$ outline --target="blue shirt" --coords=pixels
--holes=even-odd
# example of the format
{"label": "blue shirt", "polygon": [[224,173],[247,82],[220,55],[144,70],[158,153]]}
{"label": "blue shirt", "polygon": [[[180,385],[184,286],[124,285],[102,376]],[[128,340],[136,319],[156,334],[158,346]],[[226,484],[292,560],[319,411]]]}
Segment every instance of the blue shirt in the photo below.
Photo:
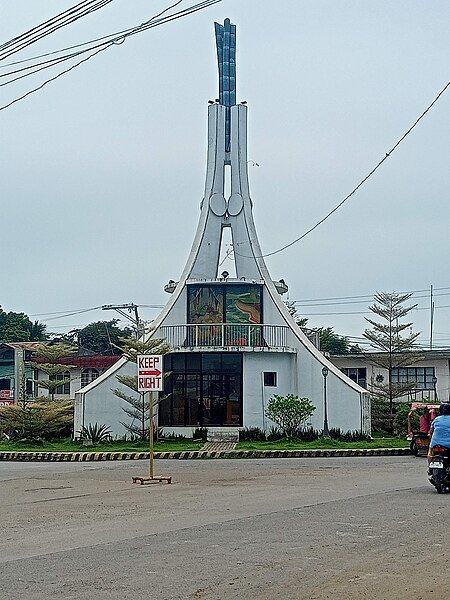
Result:
{"label": "blue shirt", "polygon": [[433,428],[433,434],[431,439],[430,446],[433,447],[437,445],[441,445],[446,447],[450,447],[450,415],[438,415],[434,420],[432,424]]}

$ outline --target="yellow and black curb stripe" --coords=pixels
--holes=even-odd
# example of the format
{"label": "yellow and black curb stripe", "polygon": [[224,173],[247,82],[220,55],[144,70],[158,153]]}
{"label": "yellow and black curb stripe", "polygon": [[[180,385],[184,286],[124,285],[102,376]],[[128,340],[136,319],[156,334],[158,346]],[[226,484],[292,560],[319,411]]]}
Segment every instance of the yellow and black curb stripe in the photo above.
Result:
{"label": "yellow and black curb stripe", "polygon": [[[220,451],[200,451],[154,452],[155,459],[176,459],[180,460],[197,459],[240,459],[293,458],[345,457],[386,456],[402,456],[411,454],[409,448],[374,448],[370,449],[337,449],[315,450],[242,450]],[[135,460],[149,459],[149,452],[23,452],[2,451],[0,455],[0,461],[67,462],[102,461]]]}

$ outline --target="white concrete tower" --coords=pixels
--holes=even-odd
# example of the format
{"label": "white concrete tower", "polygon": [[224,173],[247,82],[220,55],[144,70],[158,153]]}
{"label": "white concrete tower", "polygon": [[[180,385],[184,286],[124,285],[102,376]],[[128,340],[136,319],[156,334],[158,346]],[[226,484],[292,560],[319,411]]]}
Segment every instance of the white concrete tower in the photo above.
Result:
{"label": "white concrete tower", "polygon": [[[152,337],[164,337],[173,349],[165,358],[166,368],[171,374],[166,385],[166,399],[160,403],[159,424],[167,430],[190,434],[197,426],[219,431],[255,426],[267,429],[272,425],[265,416],[265,406],[272,395],[290,393],[309,398],[317,407],[310,424],[321,430],[324,422],[324,384],[326,388],[329,427],[370,432],[370,404],[367,392],[345,376],[319,352],[293,320],[281,298],[287,287],[284,281],[273,282],[264,261],[254,225],[248,179],[247,140],[247,105],[236,103],[235,52],[236,29],[227,18],[224,25],[215,24],[219,74],[219,99],[208,106],[208,146],[205,191],[201,204],[199,224],[185,268],[178,282],[170,281],[165,287],[172,297],[153,324]],[[88,422],[108,423],[115,434],[124,434],[122,402],[111,393],[111,387],[117,387],[116,375],[120,372],[134,373],[135,366],[121,360],[107,372],[77,394],[75,431]],[[222,235],[228,227],[231,231],[236,274],[232,277],[219,271]]]}

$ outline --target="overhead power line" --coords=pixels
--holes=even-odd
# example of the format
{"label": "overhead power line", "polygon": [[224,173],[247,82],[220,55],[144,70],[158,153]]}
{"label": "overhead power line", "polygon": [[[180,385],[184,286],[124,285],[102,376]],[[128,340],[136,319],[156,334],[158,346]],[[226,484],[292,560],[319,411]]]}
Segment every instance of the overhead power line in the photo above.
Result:
{"label": "overhead power line", "polygon": [[[359,315],[372,314],[371,311],[350,311],[348,312],[325,312],[309,313],[305,313],[301,312],[300,315],[301,317],[306,316],[310,317],[315,316],[323,316],[346,315]],[[436,309],[443,309],[450,308],[450,305],[443,305],[439,306],[435,306]],[[429,312],[429,307],[418,307],[413,310],[428,310]]]}
{"label": "overhead power line", "polygon": [[[132,27],[96,38],[67,47],[61,48],[57,50],[40,54],[35,56],[26,58],[21,60],[8,63],[0,66],[0,68],[4,68],[18,64],[35,60],[74,49],[98,42],[99,41],[108,40],[113,37],[120,36],[136,29],[136,25]],[[141,24],[142,25],[149,23],[169,10],[175,7],[185,0],[178,0],[176,3],[168,7],[148,21]]]}
{"label": "overhead power line", "polygon": [[[67,317],[84,313],[91,312],[96,310],[101,309],[101,306],[97,307],[95,307],[87,309],[79,310],[70,312],[56,316],[47,318],[48,319],[42,319],[42,322],[46,322],[55,320]],[[29,315],[32,316],[38,316],[36,315]]]}
{"label": "overhead power line", "polygon": [[[312,301],[308,303],[300,301],[295,301],[294,303],[297,308],[321,306],[349,305],[350,304],[365,304],[373,300],[373,296],[371,300],[358,300],[330,302],[318,302]],[[427,295],[413,295],[411,299],[416,300],[425,298],[429,299],[429,294]],[[450,292],[447,292],[439,294],[434,294],[433,298],[434,297],[441,296],[449,296]]]}
{"label": "overhead power line", "polygon": [[[101,309],[101,306],[77,309],[71,309],[59,311],[54,311],[42,313],[29,314],[30,317],[51,316],[56,316],[61,315],[66,316],[88,312]],[[359,298],[366,298],[373,301],[374,293],[369,294],[349,296],[309,299],[289,301],[295,304],[299,303],[314,302],[333,300]],[[152,304],[138,303],[139,307],[143,308],[158,309],[164,308],[165,304]],[[425,289],[419,289],[421,290],[400,291],[401,294],[409,293],[413,294],[428,291]],[[450,287],[437,287],[433,289],[438,291],[442,290],[450,290]],[[436,335],[446,335],[448,334],[436,333]],[[318,303],[317,306],[321,306]]]}
{"label": "overhead power line", "polygon": [[14,54],[39,41],[57,30],[74,22],[83,17],[96,11],[112,2],[112,0],[85,0],[38,25],[14,38],[0,45],[0,60],[3,60]]}
{"label": "overhead power line", "polygon": [[[272,256],[285,250],[302,240],[316,229],[330,217],[349,199],[361,188],[364,184],[381,166],[385,162],[425,116],[447,90],[450,86],[450,80],[439,92],[432,101],[408,129],[397,141],[385,155],[375,166],[356,186],[352,191],[321,219],[314,225],[294,240],[275,250],[268,253],[258,255],[256,258],[263,258]],[[254,257],[240,254],[235,250],[236,255],[248,258]]]}
{"label": "overhead power line", "polygon": [[[48,79],[38,86],[30,90],[6,104],[0,107],[0,111],[9,107],[30,95],[38,91],[51,82],[86,62],[101,52],[115,45],[121,44],[129,37],[152,28],[189,15],[222,1],[223,0],[206,0],[164,17],[160,18],[163,14],[180,4],[184,0],[178,0],[150,19],[139,25],[119,33],[111,35],[115,37],[107,36],[108,39],[100,44],[58,58],[41,68],[37,68],[33,71],[26,74],[26,76],[32,75],[46,68],[53,67],[60,63],[86,53],[93,52],[86,57],[73,65],[67,69]],[[18,79],[22,79],[23,75],[18,77],[1,85],[7,85]],[[14,74],[14,73],[1,74],[2,77]],[[34,65],[30,68],[38,67],[40,65]]]}

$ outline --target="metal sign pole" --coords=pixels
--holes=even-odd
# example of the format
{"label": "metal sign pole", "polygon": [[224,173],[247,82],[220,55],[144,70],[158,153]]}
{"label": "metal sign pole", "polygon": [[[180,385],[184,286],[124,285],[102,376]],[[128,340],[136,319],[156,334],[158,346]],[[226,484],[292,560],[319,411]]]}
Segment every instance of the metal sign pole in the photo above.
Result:
{"label": "metal sign pole", "polygon": [[149,450],[150,454],[149,461],[149,473],[150,479],[154,479],[154,437],[153,424],[154,416],[153,418],[154,408],[154,396],[153,392],[148,392],[149,402]]}
{"label": "metal sign pole", "polygon": [[147,482],[161,482],[165,481],[170,484],[173,479],[169,476],[159,476],[154,474],[154,419],[155,391],[163,391],[163,368],[162,355],[137,355],[137,368],[138,372],[137,379],[137,388],[138,392],[142,393],[143,411],[145,408],[145,398],[148,397],[149,431],[149,471],[148,476],[138,476],[132,477],[133,483],[138,483],[143,484]]}

